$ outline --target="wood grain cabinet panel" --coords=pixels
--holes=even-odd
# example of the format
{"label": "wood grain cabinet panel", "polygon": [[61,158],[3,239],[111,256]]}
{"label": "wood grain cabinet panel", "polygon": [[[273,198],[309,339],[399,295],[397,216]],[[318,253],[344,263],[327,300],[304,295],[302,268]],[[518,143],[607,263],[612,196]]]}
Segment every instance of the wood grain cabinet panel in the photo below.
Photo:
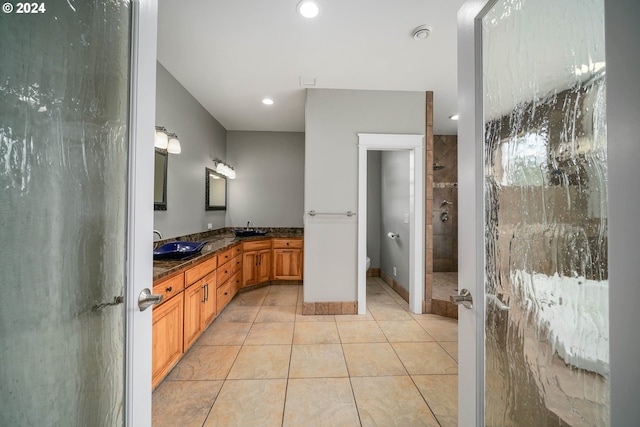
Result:
{"label": "wood grain cabinet panel", "polygon": [[153,294],[158,294],[164,296],[161,305],[176,295],[183,291],[184,287],[184,273],[180,272],[179,274],[172,276],[168,278],[164,278],[154,284],[153,289]]}
{"label": "wood grain cabinet panel", "polygon": [[302,249],[273,249],[273,278],[276,280],[302,280],[302,268],[303,264]]}
{"label": "wood grain cabinet panel", "polygon": [[153,307],[152,334],[152,386],[156,387],[159,382],[164,378],[180,359],[183,353],[183,293],[179,293],[178,295],[159,306]]}

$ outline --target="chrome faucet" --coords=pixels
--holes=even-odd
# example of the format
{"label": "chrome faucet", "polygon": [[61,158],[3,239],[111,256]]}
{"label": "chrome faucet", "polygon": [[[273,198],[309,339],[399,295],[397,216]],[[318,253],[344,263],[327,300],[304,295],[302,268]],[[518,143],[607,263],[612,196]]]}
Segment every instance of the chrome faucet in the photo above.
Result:
{"label": "chrome faucet", "polygon": [[249,230],[250,228],[251,225],[252,227],[252,223],[250,220],[248,221],[247,222],[246,230]]}

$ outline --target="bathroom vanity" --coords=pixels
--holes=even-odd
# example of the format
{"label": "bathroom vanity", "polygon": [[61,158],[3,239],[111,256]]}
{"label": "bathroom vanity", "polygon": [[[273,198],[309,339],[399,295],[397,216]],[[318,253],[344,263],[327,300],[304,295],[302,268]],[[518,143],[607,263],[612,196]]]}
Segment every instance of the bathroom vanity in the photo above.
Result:
{"label": "bathroom vanity", "polygon": [[206,237],[207,243],[199,254],[184,260],[170,260],[154,261],[154,278],[153,293],[163,295],[163,302],[153,308],[152,387],[156,387],[238,292],[275,283],[301,283],[303,275],[303,241],[301,232],[270,232],[269,236],[239,239],[227,234]]}

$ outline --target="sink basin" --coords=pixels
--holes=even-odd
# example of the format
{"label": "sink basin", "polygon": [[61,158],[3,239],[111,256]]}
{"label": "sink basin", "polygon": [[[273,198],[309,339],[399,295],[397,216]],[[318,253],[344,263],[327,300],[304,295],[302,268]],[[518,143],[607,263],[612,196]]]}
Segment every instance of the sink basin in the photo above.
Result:
{"label": "sink basin", "polygon": [[248,237],[259,236],[263,236],[267,234],[267,231],[254,229],[247,230],[245,229],[237,229],[232,231],[235,233],[236,237]]}
{"label": "sink basin", "polygon": [[164,244],[153,251],[153,255],[154,259],[181,259],[195,254],[199,252],[207,242],[174,241]]}

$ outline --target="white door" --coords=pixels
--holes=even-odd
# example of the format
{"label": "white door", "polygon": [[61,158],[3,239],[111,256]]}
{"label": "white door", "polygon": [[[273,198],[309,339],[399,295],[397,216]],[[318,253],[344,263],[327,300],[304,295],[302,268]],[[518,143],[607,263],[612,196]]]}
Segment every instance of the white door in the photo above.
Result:
{"label": "white door", "polygon": [[459,422],[460,426],[623,425],[638,421],[639,409],[629,396],[639,376],[635,361],[640,353],[639,338],[628,333],[638,321],[637,307],[625,301],[636,292],[639,237],[636,224],[640,209],[637,166],[639,158],[637,87],[627,70],[638,63],[638,52],[623,49],[629,36],[638,41],[638,31],[630,16],[637,16],[638,6],[630,2],[607,0],[607,32],[605,57],[605,1],[499,0],[495,1],[471,0],[459,11],[459,121],[460,287],[471,290],[473,309],[459,308]]}
{"label": "white door", "polygon": [[151,426],[151,309],[141,313],[137,306],[138,293],[151,285],[153,135],[155,94],[155,1],[118,0],[107,2],[68,2],[5,3],[0,21],[0,229],[0,361],[0,425],[77,426]]}

